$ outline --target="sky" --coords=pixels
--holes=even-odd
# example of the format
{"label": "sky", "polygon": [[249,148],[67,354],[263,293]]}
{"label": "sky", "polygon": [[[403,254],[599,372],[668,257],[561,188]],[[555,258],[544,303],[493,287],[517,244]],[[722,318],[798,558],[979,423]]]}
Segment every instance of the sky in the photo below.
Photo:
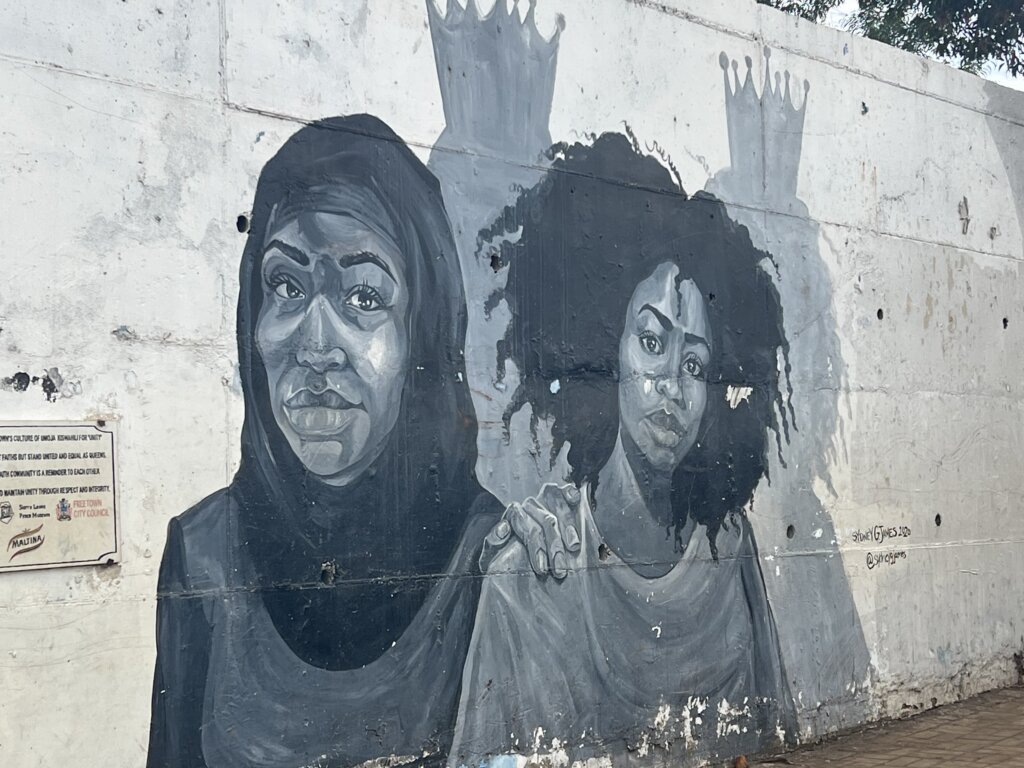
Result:
{"label": "sky", "polygon": [[[982,76],[990,80],[1011,88],[1024,91],[1024,77],[1012,77],[1002,68],[992,63],[983,69]],[[843,29],[845,19],[858,8],[858,0],[846,0],[828,13],[824,23],[836,28]]]}

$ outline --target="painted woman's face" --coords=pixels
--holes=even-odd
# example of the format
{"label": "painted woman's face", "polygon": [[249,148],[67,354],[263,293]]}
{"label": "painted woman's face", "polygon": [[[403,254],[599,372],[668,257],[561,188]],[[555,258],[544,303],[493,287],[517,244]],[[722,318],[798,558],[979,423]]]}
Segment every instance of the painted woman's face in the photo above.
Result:
{"label": "painted woman's face", "polygon": [[696,440],[707,401],[706,371],[710,361],[709,329],[702,293],[692,280],[677,281],[679,271],[676,265],[667,262],[658,266],[652,274],[636,286],[627,313],[619,351],[620,378],[618,394],[620,417],[620,434],[626,449],[639,452],[653,470],[665,473],[672,472],[687,454]]}
{"label": "painted woman's face", "polygon": [[409,363],[408,307],[409,295],[402,254],[390,239],[348,216],[310,211],[288,221],[268,235],[262,266],[263,301],[257,325],[256,342],[264,363],[275,421],[305,469],[333,485],[348,485],[379,456],[396,422]]}

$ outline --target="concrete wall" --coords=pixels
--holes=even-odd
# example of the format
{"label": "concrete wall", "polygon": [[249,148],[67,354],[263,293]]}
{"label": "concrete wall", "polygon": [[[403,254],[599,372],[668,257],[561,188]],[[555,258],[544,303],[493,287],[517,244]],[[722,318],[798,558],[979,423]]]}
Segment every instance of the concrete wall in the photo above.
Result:
{"label": "concrete wall", "polygon": [[[0,4],[1,206],[4,216],[0,294],[0,416],[4,420],[116,420],[123,560],[118,566],[3,574],[0,579],[0,754],[4,766],[145,765],[151,719],[157,579],[169,521],[233,480],[239,465],[246,371],[239,372],[235,326],[239,263],[246,241],[236,219],[252,215],[257,180],[265,164],[303,124],[326,116],[370,113],[387,123],[440,180],[461,263],[469,317],[464,365],[480,427],[477,477],[503,508],[566,476],[566,457],[547,467],[548,423],[535,450],[526,410],[513,417],[508,441],[500,423],[516,379],[496,385],[495,345],[510,317],[507,303],[485,313],[485,301],[506,277],[477,255],[477,232],[543,176],[550,159],[539,154],[550,140],[588,144],[605,131],[625,134],[676,174],[682,190],[712,192],[775,263],[766,268],[781,306],[790,373],[780,377],[783,401],[768,409],[796,424],[779,443],[762,428],[768,465],[745,512],[757,562],[781,651],[781,699],[792,695],[800,741],[877,718],[901,715],[1019,680],[1024,634],[1020,455],[1024,449],[1021,336],[1024,325],[1024,97],[957,71],[744,1],[544,0],[524,27],[514,15],[498,33],[463,20],[446,47],[423,2],[150,0],[100,4],[90,11],[60,0]],[[692,728],[693,701],[652,694],[648,740],[623,733],[631,760],[701,759],[746,750],[750,742]],[[511,672],[522,684],[544,686],[514,664],[550,652],[542,637],[526,648],[509,639]],[[535,743],[498,751],[557,753],[580,734],[547,731]],[[470,660],[488,669],[483,639],[503,636],[477,616]],[[55,381],[58,396],[12,385],[18,371]],[[475,706],[464,687],[459,721],[472,722]],[[380,739],[380,756],[405,753],[389,735]],[[485,60],[503,45],[513,52],[502,68]],[[474,97],[460,96],[460,77],[481,84]],[[542,712],[515,725],[529,730],[548,721]],[[286,756],[274,765],[310,764],[308,756]],[[771,83],[792,93],[764,93],[765,67]],[[613,626],[609,634],[629,645],[631,634]],[[537,580],[523,560],[519,580]],[[755,746],[770,746],[774,734],[759,734]],[[483,612],[495,590],[482,588]]]}

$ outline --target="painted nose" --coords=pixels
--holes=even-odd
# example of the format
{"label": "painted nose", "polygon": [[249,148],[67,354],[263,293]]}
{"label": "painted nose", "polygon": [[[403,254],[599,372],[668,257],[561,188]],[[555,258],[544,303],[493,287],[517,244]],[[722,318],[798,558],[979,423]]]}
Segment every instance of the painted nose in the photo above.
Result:
{"label": "painted nose", "polygon": [[341,320],[323,296],[315,298],[308,308],[303,323],[303,332],[299,348],[296,353],[296,360],[300,365],[310,368],[319,374],[345,367],[348,362],[348,356],[343,346],[343,340],[340,331]]}
{"label": "painted nose", "polygon": [[656,390],[665,397],[675,402],[681,401],[682,397],[681,388],[677,377],[671,376],[660,377],[656,382]]}

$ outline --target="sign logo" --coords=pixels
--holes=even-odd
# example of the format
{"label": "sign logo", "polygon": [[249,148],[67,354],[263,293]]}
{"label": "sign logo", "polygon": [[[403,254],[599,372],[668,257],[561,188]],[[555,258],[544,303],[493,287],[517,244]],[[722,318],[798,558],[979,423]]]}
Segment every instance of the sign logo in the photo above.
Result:
{"label": "sign logo", "polygon": [[13,510],[12,505],[8,502],[0,502],[0,523],[6,524],[10,523],[13,518]]}
{"label": "sign logo", "polygon": [[66,498],[61,498],[56,506],[57,516],[57,521],[68,521],[72,519],[71,512],[71,506]]}
{"label": "sign logo", "polygon": [[31,552],[39,548],[43,545],[45,538],[41,532],[44,524],[40,524],[39,526],[33,529],[27,529],[14,536],[9,539],[7,550],[12,552],[9,559],[10,562],[17,556]]}

